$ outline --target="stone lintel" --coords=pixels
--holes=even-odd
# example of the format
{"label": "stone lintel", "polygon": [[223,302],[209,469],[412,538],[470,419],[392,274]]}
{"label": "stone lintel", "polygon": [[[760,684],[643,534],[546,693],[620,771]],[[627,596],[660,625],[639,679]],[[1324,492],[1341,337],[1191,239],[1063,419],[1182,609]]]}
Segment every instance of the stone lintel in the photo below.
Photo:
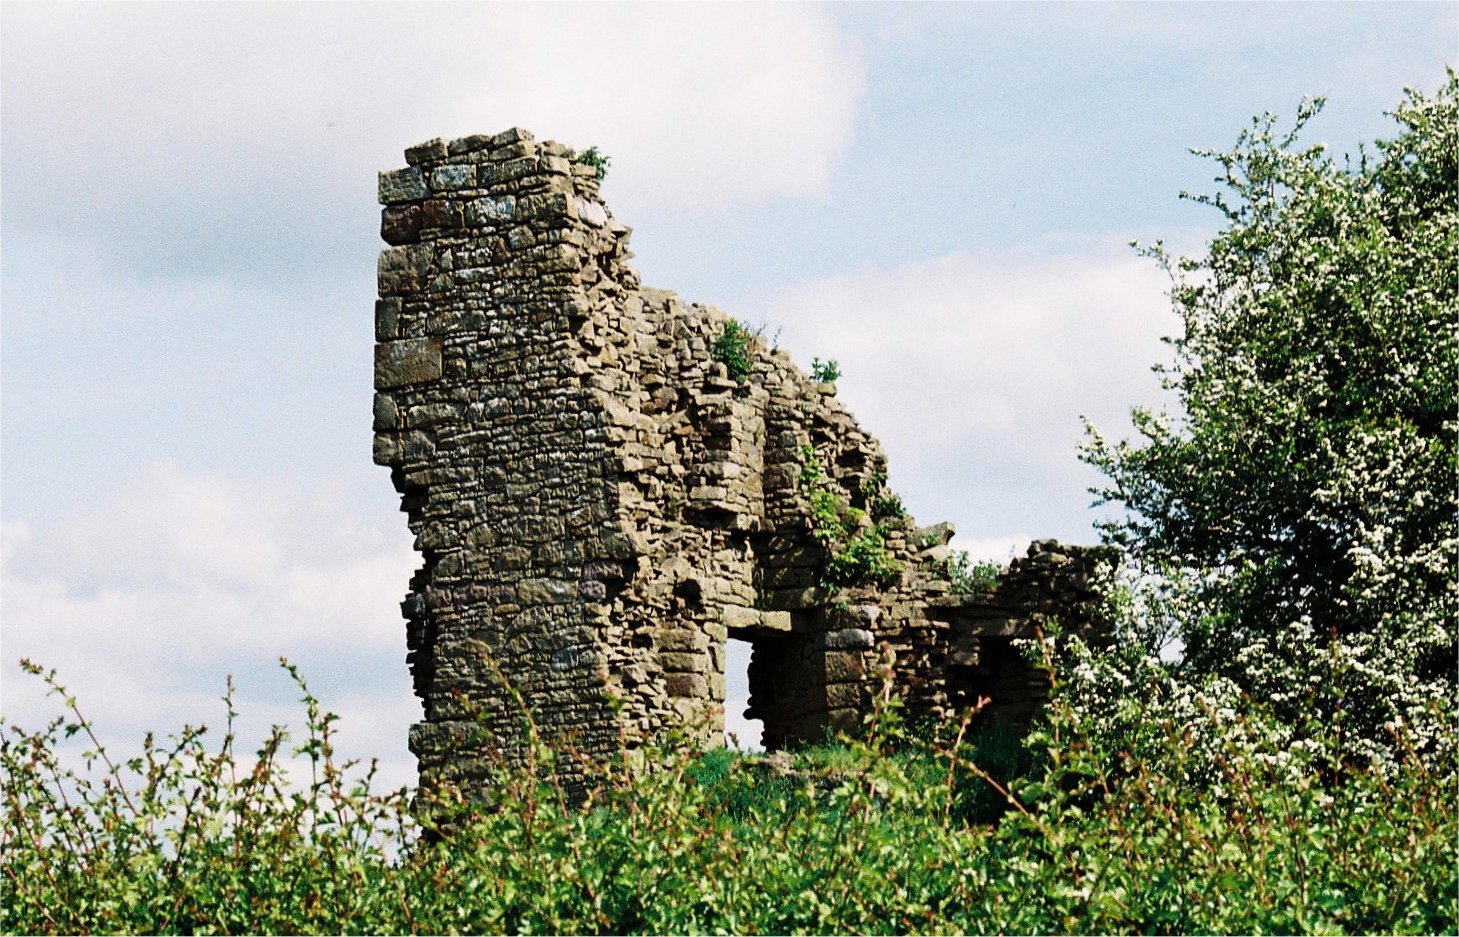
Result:
{"label": "stone lintel", "polygon": [[736,605],[727,604],[722,607],[721,622],[728,629],[730,636],[741,639],[767,633],[788,633],[792,631],[792,617],[789,611],[762,610]]}

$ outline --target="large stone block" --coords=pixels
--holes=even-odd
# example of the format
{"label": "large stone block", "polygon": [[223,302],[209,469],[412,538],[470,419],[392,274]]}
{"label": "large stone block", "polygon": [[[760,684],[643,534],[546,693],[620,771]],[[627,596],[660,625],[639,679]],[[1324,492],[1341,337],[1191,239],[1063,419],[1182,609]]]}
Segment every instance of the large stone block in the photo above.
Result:
{"label": "large stone block", "polygon": [[375,332],[377,341],[386,341],[397,338],[399,334],[399,316],[401,309],[401,301],[394,297],[377,300],[375,307]]}
{"label": "large stone block", "polygon": [[451,192],[474,187],[476,183],[476,166],[472,164],[448,164],[434,167],[430,173],[430,189],[436,192]]}
{"label": "large stone block", "polygon": [[865,706],[867,691],[860,683],[830,684],[825,689],[827,709],[854,708],[860,709]]}
{"label": "large stone block", "polygon": [[848,650],[869,650],[875,645],[875,636],[871,631],[858,628],[848,628],[824,634],[824,646],[829,649]]}
{"label": "large stone block", "polygon": [[721,623],[731,631],[784,633],[792,631],[792,619],[789,611],[762,610],[733,604],[724,604],[721,613]]}
{"label": "large stone block", "polygon": [[691,653],[661,651],[658,656],[661,664],[666,672],[682,672],[705,673],[708,669],[710,659],[707,655]]}
{"label": "large stone block", "polygon": [[572,601],[578,594],[577,584],[573,582],[546,578],[525,579],[518,583],[518,596],[523,605],[556,604]]}
{"label": "large stone block", "polygon": [[374,396],[373,415],[374,413],[373,429],[378,432],[398,429],[398,409],[394,401],[390,396],[378,393]]}
{"label": "large stone block", "polygon": [[708,650],[709,644],[708,636],[702,632],[691,628],[666,628],[657,630],[654,634],[654,644],[663,651],[685,651],[704,652]]}
{"label": "large stone block", "polygon": [[438,379],[442,376],[443,346],[440,338],[424,337],[383,342],[377,343],[375,351],[375,386],[379,391]]}
{"label": "large stone block", "polygon": [[709,685],[705,677],[697,673],[667,673],[664,678],[664,685],[669,697],[692,698],[709,698]]}
{"label": "large stone block", "polygon": [[403,169],[379,173],[378,182],[378,196],[380,203],[388,205],[423,199],[430,194],[424,175],[419,168],[413,166]]}
{"label": "large stone block", "polygon": [[466,223],[478,227],[512,221],[515,217],[516,203],[514,196],[505,195],[496,197],[484,197],[471,200],[466,206]]}
{"label": "large stone block", "polygon": [[861,681],[865,675],[860,653],[843,651],[827,652],[823,659],[824,667],[824,679],[826,683],[844,683]]}
{"label": "large stone block", "polygon": [[397,246],[419,242],[422,223],[422,212],[419,202],[412,202],[407,204],[387,206],[382,213],[381,236],[387,243]]}
{"label": "large stone block", "polygon": [[380,294],[385,297],[405,293],[415,292],[423,289],[434,255],[434,249],[424,244],[414,244],[388,248],[380,253],[377,268],[377,277]]}

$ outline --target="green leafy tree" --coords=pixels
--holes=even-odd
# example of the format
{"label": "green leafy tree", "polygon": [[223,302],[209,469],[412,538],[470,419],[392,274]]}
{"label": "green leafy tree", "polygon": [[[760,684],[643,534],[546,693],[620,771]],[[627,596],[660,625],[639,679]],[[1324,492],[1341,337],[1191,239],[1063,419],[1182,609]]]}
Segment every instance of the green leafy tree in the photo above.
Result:
{"label": "green leafy tree", "polygon": [[1392,755],[1395,737],[1434,755],[1444,721],[1454,718],[1457,584],[1456,435],[1459,431],[1456,345],[1459,193],[1455,75],[1453,71],[1432,98],[1409,90],[1394,115],[1402,129],[1394,139],[1339,165],[1320,146],[1298,147],[1297,135],[1323,102],[1304,105],[1291,133],[1279,134],[1271,115],[1256,119],[1230,153],[1202,153],[1220,164],[1222,193],[1194,198],[1223,212],[1226,222],[1203,259],[1172,261],[1158,244],[1150,252],[1172,276],[1172,298],[1185,332],[1172,340],[1175,363],[1158,369],[1182,405],[1179,418],[1136,408],[1132,416],[1141,441],[1109,443],[1090,426],[1083,457],[1109,478],[1096,495],[1129,511],[1106,528],[1106,537],[1127,547],[1148,572],[1181,572],[1196,601],[1177,627],[1186,675],[1226,677],[1292,724],[1315,719],[1347,727],[1352,752],[1381,759]]}

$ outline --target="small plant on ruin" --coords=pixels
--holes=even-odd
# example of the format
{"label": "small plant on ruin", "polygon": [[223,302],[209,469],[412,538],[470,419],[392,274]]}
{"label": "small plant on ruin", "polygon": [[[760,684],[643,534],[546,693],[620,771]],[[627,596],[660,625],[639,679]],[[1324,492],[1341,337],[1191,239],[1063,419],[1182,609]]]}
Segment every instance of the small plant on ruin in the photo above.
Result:
{"label": "small plant on ruin", "polygon": [[750,330],[736,319],[728,319],[712,348],[712,358],[725,365],[730,377],[738,383],[744,384],[753,369],[754,361],[750,346],[752,340],[760,333]]}
{"label": "small plant on ruin", "polygon": [[816,356],[812,361],[811,375],[813,380],[819,383],[830,383],[836,381],[842,373],[838,362],[834,359],[822,360]]}
{"label": "small plant on ruin", "polygon": [[974,562],[966,551],[956,550],[944,561],[944,571],[954,590],[961,593],[990,592],[996,588],[1002,569],[999,564],[991,561],[982,561]]}
{"label": "small plant on ruin", "polygon": [[802,466],[798,479],[799,488],[810,508],[813,536],[831,554],[821,572],[820,585],[828,590],[864,583],[889,584],[900,571],[900,566],[887,551],[883,525],[870,522],[866,512],[848,505],[830,489],[829,481],[813,448],[808,445],[801,448]]}
{"label": "small plant on ruin", "polygon": [[605,177],[612,158],[601,152],[597,146],[592,146],[574,156],[574,162],[584,165],[590,166],[594,168],[597,180],[602,181]]}

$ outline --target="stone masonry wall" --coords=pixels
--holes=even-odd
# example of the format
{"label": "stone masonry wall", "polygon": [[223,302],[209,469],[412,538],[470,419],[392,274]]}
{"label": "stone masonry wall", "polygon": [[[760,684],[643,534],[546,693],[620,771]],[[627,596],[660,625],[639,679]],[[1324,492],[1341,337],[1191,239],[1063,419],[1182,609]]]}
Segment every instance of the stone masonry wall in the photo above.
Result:
{"label": "stone masonry wall", "polygon": [[[590,760],[635,747],[668,728],[713,741],[723,732],[725,642],[730,635],[752,642],[750,716],[764,720],[766,746],[774,749],[854,726],[879,684],[878,661],[885,658],[913,713],[943,718],[987,695],[997,717],[1025,721],[1041,699],[1040,683],[1008,644],[1049,616],[1086,628],[1092,622],[1095,551],[1040,542],[985,595],[955,595],[944,574],[949,525],[918,529],[885,490],[886,456],[825,384],[815,383],[759,336],[749,341],[750,373],[738,381],[714,352],[731,320],[719,311],[641,285],[628,263],[628,231],[600,201],[595,168],[574,161],[571,149],[515,129],[496,135],[432,141],[406,150],[407,167],[381,174],[382,232],[376,324],[375,460],[389,467],[423,560],[404,603],[411,673],[425,712],[409,738],[426,784],[477,782],[486,756],[517,751],[528,715],[545,737],[565,740]],[[887,567],[876,577],[827,579],[852,542],[878,544]]]}

